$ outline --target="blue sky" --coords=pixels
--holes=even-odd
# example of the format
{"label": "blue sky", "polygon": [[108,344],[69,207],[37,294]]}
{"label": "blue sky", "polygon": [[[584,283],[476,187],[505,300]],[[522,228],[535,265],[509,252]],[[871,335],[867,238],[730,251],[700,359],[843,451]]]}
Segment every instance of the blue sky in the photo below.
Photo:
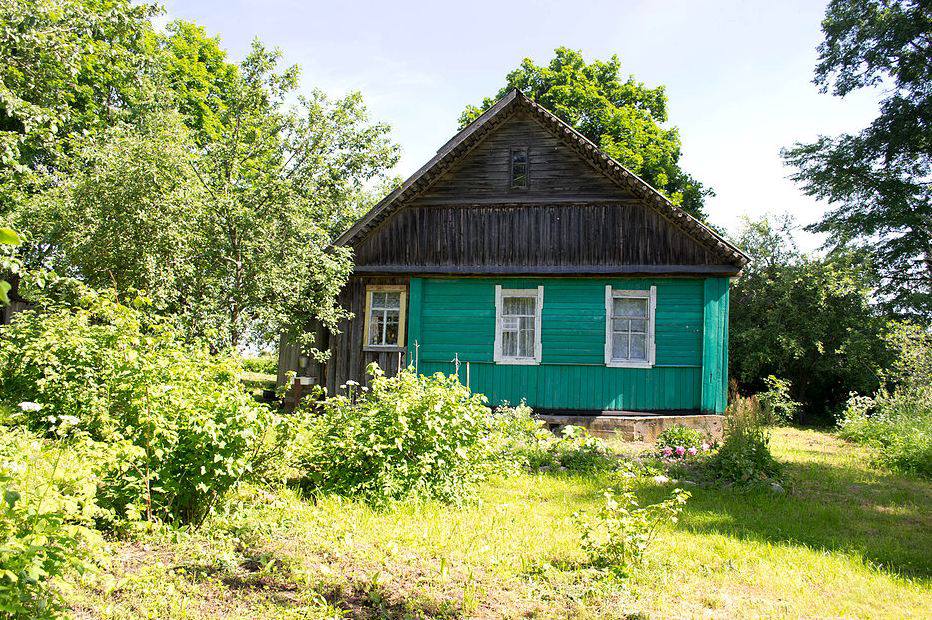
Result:
{"label": "blue sky", "polygon": [[[303,67],[303,86],[337,95],[360,89],[374,118],[389,123],[403,154],[395,172],[407,177],[455,132],[462,107],[495,93],[504,84],[504,76],[526,56],[544,64],[560,44],[582,51],[588,59],[620,56],[624,71],[651,86],[665,84],[670,104],[670,123],[680,128],[683,145],[682,167],[717,191],[707,205],[712,223],[733,229],[742,214],[790,211],[803,224],[815,221],[827,206],[803,195],[787,177],[778,149],[798,140],[859,129],[876,114],[878,92],[863,92],[841,99],[819,93],[811,81],[825,3],[819,0],[669,1],[550,2],[486,1],[454,2],[304,2],[297,0],[167,0],[168,18],[192,19],[220,37],[234,60],[242,57],[254,36],[282,49],[287,61]],[[804,248],[816,248],[819,240],[802,233],[798,236]]]}

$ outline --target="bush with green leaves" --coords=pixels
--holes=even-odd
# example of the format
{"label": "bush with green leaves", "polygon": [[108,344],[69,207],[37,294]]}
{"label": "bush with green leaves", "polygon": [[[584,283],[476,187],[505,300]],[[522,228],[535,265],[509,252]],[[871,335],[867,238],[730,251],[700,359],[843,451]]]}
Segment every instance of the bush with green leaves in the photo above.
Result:
{"label": "bush with green leaves", "polygon": [[348,381],[349,393],[307,405],[295,415],[305,416],[307,428],[297,434],[300,447],[297,464],[303,475],[304,485],[311,490],[355,497],[377,504],[408,498],[425,498],[458,504],[473,495],[475,483],[492,474],[494,458],[490,436],[492,430],[491,413],[482,395],[473,394],[454,377],[438,373],[428,377],[404,370],[388,378],[377,365],[371,364],[367,370],[372,377],[367,388]]}
{"label": "bush with green leaves", "polygon": [[800,409],[801,404],[793,399],[790,394],[792,386],[791,382],[777,377],[771,374],[763,380],[768,389],[756,395],[761,405],[762,422],[766,425],[773,426],[787,425],[793,421]]}
{"label": "bush with green leaves", "polygon": [[249,473],[265,431],[277,422],[271,410],[255,402],[244,390],[238,379],[241,369],[233,357],[212,354],[203,346],[185,343],[171,326],[144,311],[145,301],[138,297],[132,306],[118,302],[114,295],[82,289],[78,298],[67,302],[42,300],[37,308],[16,314],[11,324],[0,329],[0,401],[10,406],[23,401],[39,403],[41,409],[23,412],[22,420],[31,430],[48,434],[56,420],[71,419],[81,431],[119,452],[105,478],[98,501],[110,509],[113,520],[159,519],[197,524],[225,491]]}
{"label": "bush with green leaves", "polygon": [[57,423],[54,440],[40,437],[22,428],[0,427],[0,581],[0,617],[20,619],[58,618],[65,607],[65,602],[54,580],[83,572],[99,553],[102,540],[93,525],[100,512],[94,498],[99,480],[94,474],[98,447],[84,438],[63,437],[71,425],[65,421]]}
{"label": "bush with green leaves", "polygon": [[769,432],[763,422],[760,404],[756,397],[739,397],[731,403],[726,411],[724,437],[721,446],[703,465],[704,474],[714,482],[724,484],[750,485],[779,478],[781,471],[780,465],[773,457],[769,448],[770,437]]}
{"label": "bush with green leaves", "polygon": [[558,436],[549,430],[544,422],[534,418],[532,409],[523,403],[515,407],[505,406],[496,408],[493,414],[493,439],[496,443],[496,451],[505,465],[519,464],[532,470],[581,472],[606,471],[614,469],[618,461],[610,454],[603,441],[589,434],[584,428],[570,425],[561,428]]}
{"label": "bush with green leaves", "polygon": [[607,569],[617,576],[627,577],[642,564],[646,552],[654,540],[659,529],[666,524],[676,524],[679,515],[690,496],[689,492],[676,488],[670,498],[657,503],[641,507],[635,493],[627,486],[617,497],[611,488],[604,493],[605,502],[592,517],[577,512],[574,516],[581,531],[582,547],[592,565],[598,568]]}
{"label": "bush with green leaves", "polygon": [[895,326],[888,336],[889,343],[898,354],[895,362],[887,369],[885,377],[887,384],[874,397],[851,396],[839,420],[840,433],[843,437],[871,447],[876,464],[895,470],[932,478],[932,334],[916,325],[901,324]]}
{"label": "bush with green leaves", "polygon": [[682,425],[676,424],[659,433],[655,445],[655,449],[662,459],[669,461],[687,459],[700,455],[707,455],[712,447],[707,434],[697,429],[686,427]]}

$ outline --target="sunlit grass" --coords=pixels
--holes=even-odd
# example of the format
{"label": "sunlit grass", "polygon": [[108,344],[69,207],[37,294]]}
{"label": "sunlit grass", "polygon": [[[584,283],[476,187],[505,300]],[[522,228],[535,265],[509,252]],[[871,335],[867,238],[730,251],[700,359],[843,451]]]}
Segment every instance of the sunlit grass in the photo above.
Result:
{"label": "sunlit grass", "polygon": [[[618,617],[635,614],[651,617],[739,616],[800,617],[919,617],[926,613],[932,590],[932,485],[917,479],[886,474],[871,468],[863,450],[820,432],[783,429],[774,432],[773,453],[787,468],[786,494],[691,488],[693,495],[677,527],[663,531],[643,570],[627,582],[607,580],[585,566],[572,513],[597,507],[603,488],[617,482],[609,476],[523,475],[485,485],[475,503],[457,509],[431,502],[376,510],[356,502],[330,497],[312,501],[285,490],[273,494],[258,490],[245,492],[228,515],[212,520],[203,531],[187,536],[164,534],[142,543],[116,545],[117,569],[74,593],[77,611],[87,617],[283,617],[381,616]],[[645,501],[659,499],[671,490],[646,481],[638,488]]]}

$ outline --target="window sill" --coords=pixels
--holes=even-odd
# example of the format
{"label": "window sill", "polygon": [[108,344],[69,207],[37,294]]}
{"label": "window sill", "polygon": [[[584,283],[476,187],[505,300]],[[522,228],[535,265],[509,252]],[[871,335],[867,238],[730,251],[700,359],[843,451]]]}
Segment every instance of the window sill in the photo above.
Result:
{"label": "window sill", "polygon": [[498,365],[540,365],[540,361],[532,359],[497,359],[493,362]]}
{"label": "window sill", "polygon": [[615,368],[629,368],[648,369],[653,367],[653,364],[646,362],[624,362],[612,361],[604,363],[606,367]]}
{"label": "window sill", "polygon": [[402,346],[392,345],[367,345],[363,347],[363,351],[370,352],[406,352],[406,347]]}

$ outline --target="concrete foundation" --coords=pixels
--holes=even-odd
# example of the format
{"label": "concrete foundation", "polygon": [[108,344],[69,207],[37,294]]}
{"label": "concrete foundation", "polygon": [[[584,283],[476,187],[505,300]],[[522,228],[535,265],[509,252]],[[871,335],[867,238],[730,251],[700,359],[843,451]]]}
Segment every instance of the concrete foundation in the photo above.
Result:
{"label": "concrete foundation", "polygon": [[665,429],[675,425],[679,425],[699,430],[707,434],[712,439],[718,441],[722,439],[723,429],[723,416],[711,414],[661,415],[645,413],[623,413],[619,412],[593,415],[558,414],[546,413],[535,416],[544,421],[553,431],[568,425],[584,427],[593,435],[605,438],[618,437],[627,441],[641,441],[651,443],[655,442],[659,434]]}

